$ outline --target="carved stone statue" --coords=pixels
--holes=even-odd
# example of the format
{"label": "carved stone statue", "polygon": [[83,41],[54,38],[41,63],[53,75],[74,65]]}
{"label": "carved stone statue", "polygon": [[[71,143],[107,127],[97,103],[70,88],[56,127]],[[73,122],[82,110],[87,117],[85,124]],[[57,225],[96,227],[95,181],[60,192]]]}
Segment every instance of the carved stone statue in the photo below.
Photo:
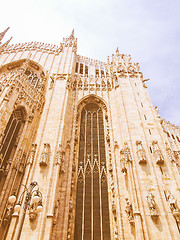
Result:
{"label": "carved stone statue", "polygon": [[157,141],[153,141],[152,143],[154,155],[156,159],[156,163],[159,164],[163,164],[164,163],[164,159],[161,149],[160,149]]}
{"label": "carved stone statue", "polygon": [[47,166],[48,162],[49,162],[50,150],[50,145],[48,143],[44,143],[44,147],[41,155],[39,165],[42,166]]}
{"label": "carved stone statue", "polygon": [[125,156],[123,148],[120,152],[120,159],[121,169],[122,173],[126,173],[127,171],[126,165],[126,161]]}
{"label": "carved stone statue", "polygon": [[128,217],[128,218],[131,224],[134,220],[134,216],[132,206],[132,204],[130,203],[128,198],[125,198],[126,202],[125,212],[127,213]]}
{"label": "carved stone statue", "polygon": [[177,204],[177,200],[175,198],[172,194],[172,193],[168,191],[166,194],[167,198],[168,203],[169,201],[170,208],[172,212],[179,211],[179,208]]}
{"label": "carved stone statue", "polygon": [[155,204],[156,206],[155,202],[154,198],[155,198],[153,194],[151,193],[149,193],[146,198],[147,200],[148,205],[150,209],[151,210],[155,210],[156,209]]}
{"label": "carved stone statue", "polygon": [[140,141],[136,141],[137,150],[137,154],[139,159],[139,164],[146,164],[147,163],[145,151],[142,145],[142,142]]}
{"label": "carved stone statue", "polygon": [[153,194],[150,192],[149,193],[146,198],[148,205],[148,206],[150,210],[151,217],[157,217],[158,215],[156,208],[155,198]]}

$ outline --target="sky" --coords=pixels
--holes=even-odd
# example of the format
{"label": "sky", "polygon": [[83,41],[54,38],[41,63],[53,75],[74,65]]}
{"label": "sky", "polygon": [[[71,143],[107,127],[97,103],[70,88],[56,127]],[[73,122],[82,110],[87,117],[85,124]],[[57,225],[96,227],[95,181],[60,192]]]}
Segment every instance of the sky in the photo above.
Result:
{"label": "sky", "polygon": [[149,94],[154,106],[157,106],[161,117],[174,124],[180,126],[180,84],[180,12],[180,0],[30,0],[10,0],[5,2],[1,3],[0,26],[0,31],[3,31],[6,27],[10,27],[5,39],[6,40],[12,36],[13,38],[11,43],[19,43],[35,41],[59,45],[64,37],[68,37],[73,29],[75,29],[75,35],[78,39],[78,54],[88,57],[106,62],[107,56],[111,56],[115,51],[118,46],[120,53],[127,54],[131,54],[133,62],[139,62],[144,78],[151,78],[147,83]]}

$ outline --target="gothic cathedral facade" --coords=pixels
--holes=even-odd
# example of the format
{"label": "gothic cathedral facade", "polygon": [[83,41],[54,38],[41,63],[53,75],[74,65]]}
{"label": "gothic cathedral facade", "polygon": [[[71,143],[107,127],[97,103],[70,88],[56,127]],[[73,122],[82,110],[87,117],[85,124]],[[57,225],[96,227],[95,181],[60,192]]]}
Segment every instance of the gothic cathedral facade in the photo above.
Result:
{"label": "gothic cathedral facade", "polygon": [[8,28],[0,36],[0,193],[0,239],[5,240],[134,240],[176,240],[180,239],[180,182],[179,178],[180,168],[180,128],[163,119],[159,115],[157,107],[153,106],[148,94],[146,83],[148,79],[144,79],[138,63],[132,63],[130,55],[120,54],[118,49],[106,63],[81,56],[77,54],[77,42],[73,30],[69,37],[63,39],[59,46],[37,42],[10,45],[9,42],[1,43]]}

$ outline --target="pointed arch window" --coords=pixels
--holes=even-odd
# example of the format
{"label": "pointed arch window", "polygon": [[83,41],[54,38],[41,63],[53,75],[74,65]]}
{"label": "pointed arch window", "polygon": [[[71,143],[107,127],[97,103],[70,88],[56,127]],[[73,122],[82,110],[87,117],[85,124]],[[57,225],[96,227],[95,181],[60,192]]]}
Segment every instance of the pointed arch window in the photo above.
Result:
{"label": "pointed arch window", "polygon": [[16,142],[20,132],[20,128],[21,130],[24,124],[25,115],[24,110],[25,109],[21,108],[13,111],[8,122],[4,133],[4,138],[3,136],[2,142],[0,146],[0,150],[1,166],[2,169],[5,169],[11,154],[14,146],[15,146]]}
{"label": "pointed arch window", "polygon": [[101,108],[97,104],[93,103],[88,103],[83,109],[81,113],[80,137],[79,150],[78,170],[76,200],[75,230],[74,237],[75,240],[110,240],[110,227],[109,213],[108,194],[107,179],[106,168],[106,164],[105,143],[104,134],[103,113]]}

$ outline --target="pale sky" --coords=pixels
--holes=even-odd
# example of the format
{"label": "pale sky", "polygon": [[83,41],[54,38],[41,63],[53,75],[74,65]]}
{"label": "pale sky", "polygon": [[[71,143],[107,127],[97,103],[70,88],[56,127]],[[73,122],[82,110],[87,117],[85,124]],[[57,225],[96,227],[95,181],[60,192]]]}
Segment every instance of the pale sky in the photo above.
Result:
{"label": "pale sky", "polygon": [[154,106],[158,106],[161,117],[175,124],[180,126],[180,110],[179,106],[180,100],[180,87],[179,83],[180,79],[180,0],[63,0],[53,0],[49,1],[45,0],[11,0],[1,3],[0,26],[1,33],[6,27],[11,26],[7,34],[5,40],[13,36],[11,43],[19,43],[37,41],[59,45],[63,37],[68,37],[74,27],[75,35],[78,39],[78,54],[88,57],[103,61],[107,61],[107,56],[111,56],[115,51],[118,46],[120,53],[131,54],[133,62],[139,62],[140,66],[145,78],[151,78],[147,84],[149,93]]}

